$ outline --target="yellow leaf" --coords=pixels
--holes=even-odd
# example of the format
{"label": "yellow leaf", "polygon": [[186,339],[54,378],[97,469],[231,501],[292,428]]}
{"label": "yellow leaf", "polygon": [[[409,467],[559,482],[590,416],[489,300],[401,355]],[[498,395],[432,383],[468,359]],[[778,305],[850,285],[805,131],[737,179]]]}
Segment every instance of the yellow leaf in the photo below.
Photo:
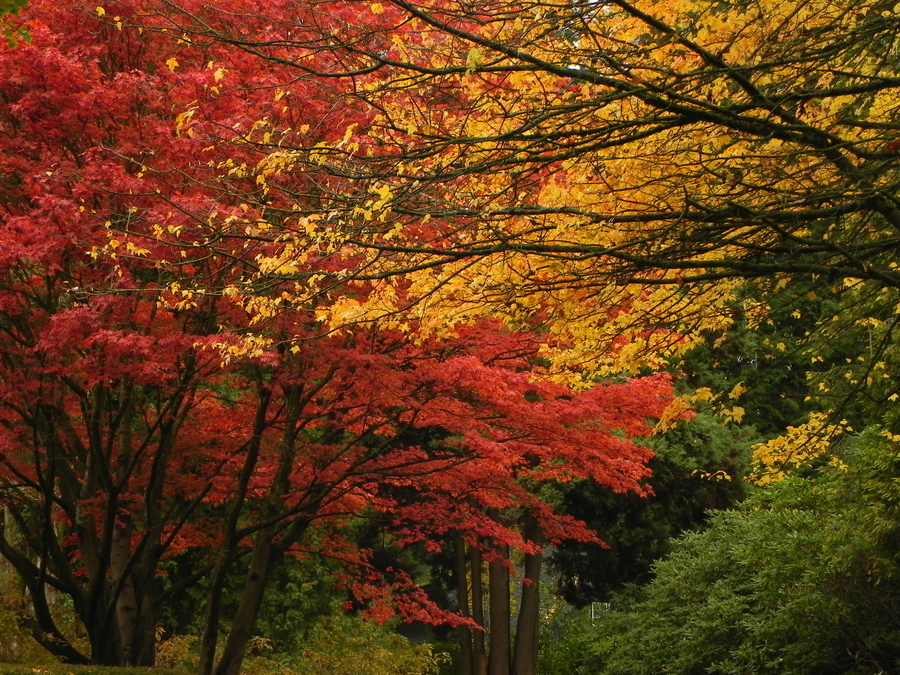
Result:
{"label": "yellow leaf", "polygon": [[96,12],[99,17],[101,17],[105,15],[105,9],[101,6],[97,6],[96,8]]}
{"label": "yellow leaf", "polygon": [[483,64],[483,56],[481,50],[476,47],[472,47],[467,54],[466,63],[466,74],[472,74]]}
{"label": "yellow leaf", "polygon": [[710,388],[706,387],[701,387],[695,391],[692,395],[688,397],[690,401],[703,402],[715,400],[716,396]]}
{"label": "yellow leaf", "polygon": [[740,382],[734,386],[734,387],[728,395],[729,399],[735,400],[748,390],[746,387],[744,387],[742,382]]}
{"label": "yellow leaf", "polygon": [[165,64],[169,69],[172,73],[179,66],[178,62],[175,57],[172,57],[166,61]]}
{"label": "yellow leaf", "polygon": [[735,422],[740,423],[743,419],[745,415],[745,411],[743,407],[736,406],[731,410],[724,409],[721,414],[727,419]]}
{"label": "yellow leaf", "polygon": [[373,14],[380,14],[384,12],[384,6],[380,3],[371,3],[370,8]]}
{"label": "yellow leaf", "polygon": [[226,70],[226,69],[219,67],[214,73],[214,79],[216,82],[221,81],[227,71]]}

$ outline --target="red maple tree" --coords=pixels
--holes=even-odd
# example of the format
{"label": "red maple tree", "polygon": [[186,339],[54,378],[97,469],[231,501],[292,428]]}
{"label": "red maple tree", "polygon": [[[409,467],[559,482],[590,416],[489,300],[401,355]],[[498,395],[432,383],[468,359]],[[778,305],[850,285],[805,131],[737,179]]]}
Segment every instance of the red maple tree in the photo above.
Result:
{"label": "red maple tree", "polygon": [[[492,549],[495,567],[510,545],[537,557],[541,540],[592,536],[574,521],[557,516],[525,484],[588,477],[618,490],[637,490],[650,452],[626,439],[645,434],[670,401],[670,382],[660,376],[597,385],[580,393],[540,379],[535,363],[544,338],[487,321],[458,329],[454,338],[412,341],[400,331],[364,326],[330,334],[311,308],[289,302],[265,320],[231,295],[281,244],[269,232],[278,226],[281,204],[267,205],[264,187],[245,169],[259,162],[259,142],[261,110],[318,139],[334,141],[359,112],[331,80],[309,77],[293,85],[294,104],[274,105],[286,73],[259,69],[244,51],[224,42],[178,41],[178,11],[163,2],[115,2],[98,7],[36,0],[22,13],[33,42],[0,51],[0,203],[4,212],[0,231],[0,551],[26,583],[31,608],[21,621],[47,650],[70,663],[152,665],[157,621],[168,599],[195,583],[206,590],[200,672],[237,675],[273,565],[302,541],[311,524],[371,508],[390,514],[405,538],[433,540],[451,532],[474,547]],[[81,653],[59,630],[48,590],[67,594],[90,641],[90,653]],[[196,572],[173,587],[161,584],[160,562],[188,550],[200,552]],[[225,582],[232,575],[244,574],[240,600],[216,662]],[[238,26],[250,40],[265,37],[267,29],[240,0],[217,4],[215,11],[249,17]],[[348,262],[311,250],[301,273],[309,276]],[[296,23],[325,20],[316,7],[282,3],[271,9],[293,15]],[[314,201],[319,186],[313,174],[293,187],[292,197]],[[437,611],[413,592],[401,603],[408,615]],[[330,297],[365,296],[372,288],[349,284],[329,288]],[[515,509],[527,515],[524,538],[506,515]],[[252,292],[280,299],[284,281]]]}

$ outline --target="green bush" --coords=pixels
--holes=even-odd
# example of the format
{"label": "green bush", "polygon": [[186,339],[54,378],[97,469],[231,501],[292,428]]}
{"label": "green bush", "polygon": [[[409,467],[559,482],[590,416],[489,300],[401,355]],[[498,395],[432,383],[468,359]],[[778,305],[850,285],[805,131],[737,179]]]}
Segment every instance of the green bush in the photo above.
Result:
{"label": "green bush", "polygon": [[642,590],[642,597],[620,600],[618,610],[598,617],[582,656],[573,657],[571,673],[589,672],[605,675],[750,675],[754,673],[789,675],[862,675],[900,672],[900,449],[874,430],[843,451],[844,467],[823,467],[817,475],[791,478],[757,492],[739,511],[716,513],[708,530],[683,536],[670,556],[656,566],[656,579]]}
{"label": "green bush", "polygon": [[[276,653],[277,642],[270,639],[257,637],[251,639],[242,672],[251,675],[437,675],[441,665],[449,658],[444,654],[435,652],[430,644],[414,644],[387,626],[381,626],[354,616],[338,614],[320,617],[312,629],[308,631],[301,648]],[[190,673],[195,669],[198,661],[197,637],[192,636],[175,636],[160,642],[156,665]]]}
{"label": "green bush", "polygon": [[378,625],[355,616],[336,615],[328,617],[322,617],[307,639],[306,645],[298,654],[287,661],[296,675],[434,675],[439,671],[441,663],[449,657],[445,654],[435,652],[430,644],[414,644],[386,626]]}

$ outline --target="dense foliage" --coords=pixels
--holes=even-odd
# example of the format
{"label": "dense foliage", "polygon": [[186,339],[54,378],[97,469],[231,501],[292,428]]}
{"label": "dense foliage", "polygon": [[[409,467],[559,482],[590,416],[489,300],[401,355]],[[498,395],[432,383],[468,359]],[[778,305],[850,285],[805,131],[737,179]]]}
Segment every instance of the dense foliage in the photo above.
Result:
{"label": "dense foliage", "polygon": [[668,552],[673,538],[683,532],[704,526],[710,510],[729,508],[746,496],[747,485],[743,479],[748,471],[751,441],[755,440],[752,429],[722,425],[708,412],[648,441],[656,456],[648,463],[652,472],[646,482],[652,492],[648,495],[617,494],[592,482],[582,481],[567,486],[560,496],[566,512],[584,521],[597,533],[606,546],[568,540],[556,546],[550,560],[550,567],[556,577],[558,590],[567,601],[579,607],[596,602],[608,602],[612,593],[629,583],[643,583],[650,580],[652,564]]}
{"label": "dense foliage", "polygon": [[[461,538],[497,570],[505,570],[513,550],[537,557],[540,541],[596,538],[581,522],[556,513],[533,486],[589,478],[617,491],[639,490],[651,452],[630,439],[649,434],[672,400],[670,378],[661,374],[600,382],[574,390],[547,378],[541,355],[551,339],[525,323],[510,328],[490,318],[454,328],[452,335],[415,338],[400,326],[365,325],[334,331],[317,318],[317,306],[292,300],[293,283],[273,283],[259,300],[282,299],[277,314],[260,313],[235,290],[283,253],[282,241],[267,241],[280,219],[242,201],[233,168],[242,129],[256,129],[258,109],[271,95],[280,71],[260,74],[242,52],[223,43],[203,46],[174,42],[161,29],[181,15],[164,2],[98,8],[36,1],[24,11],[33,41],[0,52],[0,84],[7,104],[0,115],[0,197],[5,212],[0,231],[0,489],[0,552],[27,588],[20,623],[49,652],[68,663],[153,664],[160,623],[199,631],[199,671],[236,674],[248,649],[269,579],[282,557],[340,559],[339,582],[358,610],[381,621],[399,611],[405,618],[475,626],[470,618],[437,607],[402,569],[383,568],[345,531],[352,519],[374,513],[398,541],[440,548],[445,537]],[[304,95],[321,103],[296,110],[297,122],[324,124],[340,95],[321,82],[311,81]],[[303,269],[329,274],[355,262],[310,255]],[[331,288],[332,297],[361,299],[381,291],[349,282]],[[70,604],[75,634],[61,625],[58,594]],[[185,595],[201,606],[188,621],[183,617]],[[523,514],[534,534],[522,535],[515,513]],[[212,234],[205,229],[222,216],[229,224]],[[336,124],[315,133],[334,141]],[[240,189],[262,190],[253,176]],[[495,620],[494,638],[510,637]],[[536,644],[536,623],[529,639],[529,657]]]}
{"label": "dense foliage", "polygon": [[[578,604],[606,597],[626,580],[647,581],[649,562],[667,550],[666,539],[742,496],[748,432],[722,426],[746,421],[767,438],[754,449],[758,491],[741,511],[714,515],[708,530],[685,537],[638,600],[600,620],[616,630],[601,641],[578,637],[611,672],[894,672],[897,668],[894,482],[898,387],[900,14],[884,0],[613,0],[607,2],[404,0],[108,0],[100,3],[0,0],[0,21],[9,44],[0,50],[0,550],[11,598],[1,610],[50,655],[71,664],[152,665],[163,644],[190,652],[199,675],[237,675],[246,656],[272,639],[297,653],[318,640],[304,667],[342,671],[355,657],[328,640],[368,630],[369,655],[403,649],[407,669],[439,667],[437,657],[341,616],[337,606],[382,622],[394,617],[455,627],[463,675],[534,675],[544,550],[553,545],[563,587]],[[448,598],[430,597],[421,586],[426,558],[447,560]],[[660,432],[657,456],[637,439]]]}
{"label": "dense foliage", "polygon": [[900,516],[896,482],[900,473],[896,444],[874,430],[842,448],[840,464],[824,467],[813,476],[789,478],[758,492],[738,510],[715,514],[708,529],[682,537],[670,557],[656,566],[656,578],[644,588],[617,596],[610,611],[596,614],[593,623],[584,620],[550,651],[563,651],[569,658],[570,673],[710,673],[735,675],[739,673],[894,673],[900,671],[900,637],[898,543]]}

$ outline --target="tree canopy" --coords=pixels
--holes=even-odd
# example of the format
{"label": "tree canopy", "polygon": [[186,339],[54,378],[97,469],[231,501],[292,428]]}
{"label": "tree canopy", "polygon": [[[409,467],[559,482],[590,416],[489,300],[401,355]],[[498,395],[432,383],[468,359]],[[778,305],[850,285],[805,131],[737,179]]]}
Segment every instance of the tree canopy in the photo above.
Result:
{"label": "tree canopy", "polygon": [[[793,370],[751,395],[751,418],[788,396],[792,406],[768,418],[770,432],[789,431],[757,449],[769,481],[813,460],[833,435],[873,421],[896,433],[898,296],[900,17],[882,0],[678,0],[651,2],[276,0],[111,0],[99,3],[31,1],[7,25],[31,40],[0,50],[0,477],[0,552],[23,577],[34,609],[22,622],[48,650],[69,661],[150,663],[160,607],[182,587],[160,584],[162,562],[188,552],[201,562],[183,584],[202,582],[206,599],[200,672],[236,675],[273,566],[283,555],[306,555],[301,544],[315,526],[359,573],[346,581],[369,614],[385,615],[391,593],[409,617],[450,619],[464,629],[477,628],[477,617],[439,611],[404,573],[376,580],[368,554],[339,535],[350,515],[376,511],[399,541],[457,545],[461,588],[486,556],[496,597],[506,593],[510,546],[521,553],[534,580],[544,541],[597,541],[584,524],[555,512],[539,486],[586,479],[617,492],[644,492],[650,451],[632,440],[685,416],[691,404],[712,406],[723,419],[741,422],[750,375],[768,361],[811,374],[802,385]],[[700,345],[711,348],[714,379],[673,404],[671,377],[658,373]],[[63,637],[47,600],[50,587],[68,595],[89,636],[90,655]],[[224,588],[237,572],[245,576],[227,636],[219,637]],[[505,675],[512,662],[504,656],[491,669]],[[726,343],[735,367],[721,368]]]}
{"label": "tree canopy", "polygon": [[[266,40],[231,31],[224,11],[209,11],[184,3],[174,22],[196,44],[230,44],[296,75],[278,91],[274,113],[299,83],[328,82],[342,102],[345,116],[333,142],[310,137],[277,115],[260,115],[260,126],[240,140],[259,155],[242,170],[257,180],[256,206],[278,215],[277,237],[292,237],[259,278],[316,279],[295,289],[298,300],[324,293],[330,281],[304,269],[296,252],[322,247],[337,259],[355,261],[343,274],[370,281],[382,290],[363,302],[348,297],[323,304],[323,315],[336,326],[393,312],[422,319],[443,307],[442,322],[498,311],[512,321],[541,308],[553,330],[576,344],[554,354],[563,365],[586,360],[638,367],[671,345],[670,331],[647,332],[647,327],[678,326],[682,336],[721,326],[738,279],[758,279],[777,289],[798,278],[843,283],[874,295],[880,305],[893,306],[896,225],[896,19],[887,2],[797,2],[773,6],[764,2],[579,3],[509,2],[476,7],[448,1],[307,4],[302,17],[270,11],[252,16],[268,26]],[[614,340],[629,340],[633,349],[613,360],[606,348]],[[317,198],[304,200],[314,175]]]}
{"label": "tree canopy", "polygon": [[[371,323],[332,331],[315,304],[297,301],[294,283],[281,277],[290,251],[304,255],[303,272],[332,278],[329,298],[364,301],[387,290],[336,278],[355,261],[301,248],[283,229],[284,219],[262,201],[266,180],[241,166],[258,163],[257,133],[268,133],[259,117],[292,69],[258,70],[258,62],[224,41],[199,45],[169,33],[183,13],[163,1],[91,7],[34,0],[21,14],[32,40],[0,52],[0,88],[6,104],[0,114],[0,451],[0,553],[20,575],[32,608],[19,621],[47,651],[70,663],[152,664],[160,615],[189,588],[203,598],[200,672],[237,675],[273,568],[283,556],[308,556],[322,550],[346,563],[343,584],[367,615],[383,619],[396,609],[408,618],[472,625],[471,619],[439,609],[404,571],[377,569],[368,552],[341,534],[347,521],[364,513],[378,513],[396,540],[438,547],[446,536],[460,537],[506,570],[509,549],[537,555],[539,548],[506,513],[525,512],[543,541],[597,539],[582,523],[554,511],[533,486],[553,481],[596,480],[616,491],[640,491],[651,451],[631,439],[650,434],[657,419],[680,417],[685,408],[672,408],[671,378],[661,373],[594,383],[575,390],[548,378],[543,350],[550,339],[537,318],[512,327],[485,316],[442,336]],[[328,143],[338,142],[355,110],[338,107],[346,85],[303,79],[305,107],[282,114]],[[51,600],[56,593],[66,595],[88,639],[86,651],[63,633]],[[229,11],[248,14],[238,25],[268,40],[267,23],[252,17],[257,4],[238,2]],[[163,566],[189,556],[191,573],[168,577]],[[228,584],[238,588],[231,616],[222,616]],[[317,177],[308,176],[306,204],[316,201]],[[271,6],[300,21],[299,8]]]}

